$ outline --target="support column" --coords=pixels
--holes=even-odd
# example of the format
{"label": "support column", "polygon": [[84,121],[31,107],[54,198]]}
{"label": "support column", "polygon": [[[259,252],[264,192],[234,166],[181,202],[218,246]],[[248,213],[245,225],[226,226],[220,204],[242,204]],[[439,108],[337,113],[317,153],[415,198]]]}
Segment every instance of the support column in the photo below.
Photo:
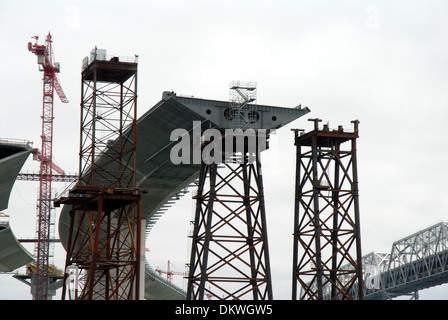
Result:
{"label": "support column", "polygon": [[139,266],[138,278],[136,283],[138,286],[138,291],[137,300],[144,300],[145,298],[145,284],[146,286],[145,277],[145,262],[146,258],[145,254],[146,250],[145,241],[146,219],[141,219],[140,222],[140,250],[138,266]]}
{"label": "support column", "polygon": [[258,154],[254,163],[248,163],[247,159],[242,163],[209,164],[201,163],[198,191],[196,197],[196,207],[187,294],[187,300],[218,299],[248,299],[259,300],[272,299],[272,290],[263,189],[260,158]]}
{"label": "support column", "polygon": [[346,131],[340,126],[335,130],[330,130],[327,124],[321,130],[318,126],[320,119],[309,119],[315,123],[314,130],[300,136],[295,129],[295,143],[297,150],[295,216],[294,220],[293,267],[292,299],[354,299],[354,295],[363,300],[362,258],[360,229],[356,145],[356,140],[358,136],[358,121],[354,121],[354,131]]}
{"label": "support column", "polygon": [[[75,299],[101,300],[134,300],[144,297],[144,235],[141,218],[141,197],[147,191],[137,189],[135,178],[137,100],[137,60],[123,62],[117,57],[108,60],[104,58],[96,58],[96,48],[91,61],[82,71],[80,143],[79,164],[79,184],[71,190],[68,197],[59,199],[55,204],[64,204],[72,206],[66,262],[66,269],[79,270],[79,289]],[[65,300],[67,275],[65,274],[63,297]]]}
{"label": "support column", "polygon": [[[75,268],[79,270],[78,281],[79,290],[76,297],[66,296],[66,282],[64,285],[62,299],[97,300],[134,300],[142,296],[142,278],[141,274],[142,266],[142,249],[141,242],[144,234],[142,230],[140,201],[143,192],[122,190],[85,188],[78,188],[70,191],[70,196],[61,200],[61,204],[74,205],[71,215],[70,230],[67,251],[66,268]],[[80,197],[74,194],[83,195]]]}

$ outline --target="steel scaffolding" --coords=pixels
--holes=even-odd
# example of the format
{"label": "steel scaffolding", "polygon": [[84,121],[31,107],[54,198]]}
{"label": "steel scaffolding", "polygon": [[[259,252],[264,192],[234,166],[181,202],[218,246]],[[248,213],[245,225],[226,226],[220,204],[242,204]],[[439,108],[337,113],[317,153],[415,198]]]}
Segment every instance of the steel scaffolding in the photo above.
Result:
{"label": "steel scaffolding", "polygon": [[233,128],[250,128],[261,118],[257,110],[256,102],[257,98],[257,86],[256,82],[250,82],[232,81],[229,86],[229,107],[226,111],[225,116]]}
{"label": "steel scaffolding", "polygon": [[[69,192],[69,196],[61,199],[59,203],[71,205],[66,264],[66,274],[64,279],[63,298],[74,299],[119,300],[141,299],[143,294],[140,283],[142,242],[141,197],[144,191],[136,189],[135,178],[137,91],[137,62],[121,62],[118,57],[112,57],[109,61],[99,57],[95,48],[90,64],[85,63],[82,73],[79,178],[79,184]],[[78,281],[71,289],[67,287],[75,277]],[[68,270],[74,271],[75,276],[69,278]]]}

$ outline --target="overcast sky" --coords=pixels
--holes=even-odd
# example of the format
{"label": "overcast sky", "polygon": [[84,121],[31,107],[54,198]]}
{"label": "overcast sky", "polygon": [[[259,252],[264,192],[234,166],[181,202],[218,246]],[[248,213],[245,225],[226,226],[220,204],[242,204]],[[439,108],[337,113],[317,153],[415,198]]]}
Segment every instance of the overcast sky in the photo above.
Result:
{"label": "overcast sky", "polygon": [[[67,172],[74,173],[78,171],[80,82],[81,61],[96,46],[114,55],[127,56],[139,55],[138,88],[138,110],[141,115],[160,100],[163,91],[169,90],[202,98],[228,100],[228,83],[234,80],[256,81],[258,85],[258,104],[293,107],[300,103],[311,108],[311,113],[280,130],[272,137],[271,149],[263,155],[266,201],[274,295],[275,299],[290,299],[295,153],[291,128],[312,129],[308,118],[321,118],[332,127],[350,127],[350,120],[360,120],[360,137],[358,143],[362,245],[364,255],[372,251],[389,252],[393,242],[448,218],[448,204],[446,200],[448,137],[446,130],[448,98],[448,4],[446,0],[414,1],[345,0],[209,1],[8,1],[0,0],[1,79],[0,84],[1,98],[0,137],[31,140],[40,149],[42,98],[42,75],[38,70],[35,56],[27,50],[27,44],[37,34],[42,44],[49,30],[53,36],[56,61],[61,63],[60,82],[71,103],[63,104],[55,96],[54,155],[57,164]],[[169,258],[181,271],[188,260],[189,250],[187,236],[193,211],[192,197],[188,196],[161,219],[148,239],[149,261],[155,267],[165,267]],[[34,236],[38,183],[16,182],[8,210],[12,228],[18,238]],[[9,275],[0,275],[0,299],[30,299],[29,289]],[[420,292],[421,298],[448,299],[447,285]],[[30,157],[23,170],[38,171],[38,165]],[[63,267],[63,252],[54,260]]]}

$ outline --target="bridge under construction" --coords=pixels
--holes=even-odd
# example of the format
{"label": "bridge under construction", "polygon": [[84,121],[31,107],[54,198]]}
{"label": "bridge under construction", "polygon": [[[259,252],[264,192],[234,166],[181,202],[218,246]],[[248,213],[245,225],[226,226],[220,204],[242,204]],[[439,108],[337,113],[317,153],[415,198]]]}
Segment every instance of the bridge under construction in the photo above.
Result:
{"label": "bridge under construction", "polygon": [[[161,100],[137,119],[137,57],[127,58],[106,55],[104,51],[95,49],[83,62],[82,78],[79,174],[74,187],[53,202],[62,208],[58,224],[59,239],[67,253],[64,270],[49,277],[49,297],[62,287],[62,299],[122,300],[155,299],[201,300],[207,298],[269,300],[275,298],[272,288],[264,190],[260,153],[269,147],[269,131],[279,129],[311,112],[309,108],[259,105],[256,101],[256,83],[232,82],[229,88],[229,101],[212,100],[178,95],[171,91],[163,92]],[[355,120],[353,130],[340,127],[333,129],[319,125],[320,119],[311,119],[316,127],[309,132],[297,129],[292,140],[297,149],[296,181],[293,242],[292,299],[389,299],[436,285],[448,282],[447,224],[440,223],[394,243],[389,254],[372,253],[362,257],[359,215],[356,145],[359,121]],[[168,208],[194,188],[195,212],[188,277],[188,286],[186,292],[165,279],[145,259],[145,238]],[[0,165],[2,210],[7,208],[10,192],[23,164],[33,149],[27,143],[0,141]],[[35,257],[24,250],[6,222],[0,225],[0,271],[9,272],[35,261]],[[28,277],[17,277],[20,281],[31,280],[28,284],[33,288],[32,269]]]}

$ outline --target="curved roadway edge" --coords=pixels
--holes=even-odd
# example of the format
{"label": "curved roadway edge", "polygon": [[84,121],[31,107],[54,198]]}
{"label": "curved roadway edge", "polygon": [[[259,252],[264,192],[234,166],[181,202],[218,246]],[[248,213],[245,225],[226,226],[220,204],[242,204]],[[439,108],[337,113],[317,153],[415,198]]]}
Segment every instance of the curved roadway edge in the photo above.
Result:
{"label": "curved roadway edge", "polygon": [[145,299],[150,300],[186,300],[186,295],[185,291],[178,287],[159,275],[149,264],[147,260],[145,263]]}
{"label": "curved roadway edge", "polygon": [[9,225],[4,225],[0,224],[0,272],[10,272],[23,266],[29,263],[35,261],[33,257],[18,241],[11,229]]}
{"label": "curved roadway edge", "polygon": [[[22,167],[32,150],[29,143],[0,139],[0,210],[4,210],[8,207],[9,199],[14,183]],[[11,229],[8,222],[4,222],[0,224],[0,272],[9,272],[21,267],[35,260],[33,256],[20,244]]]}
{"label": "curved roadway edge", "polygon": [[22,167],[32,150],[30,144],[12,141],[4,139],[0,139],[0,210],[3,210],[7,208],[11,191],[18,175]]}
{"label": "curved roadway edge", "polygon": [[[224,127],[229,123],[224,118],[224,113],[230,102],[192,98],[178,97],[174,92],[164,92],[159,102],[138,119],[137,124],[136,179],[138,189],[145,189],[149,190],[142,198],[142,218],[146,220],[147,235],[157,220],[165,211],[171,201],[177,199],[185,193],[185,189],[196,179],[200,168],[199,164],[186,164],[174,165],[170,160],[171,147],[178,141],[170,141],[170,135],[173,130],[181,128],[187,130],[190,134],[193,130],[194,121],[200,121],[202,132],[209,128]],[[145,273],[145,299],[164,299],[168,300],[185,299],[185,291],[170,283],[153,270],[146,260]],[[265,106],[256,106],[264,119],[259,125],[266,129],[276,129],[310,112],[308,108],[289,108]],[[67,243],[69,226],[69,208],[63,206],[59,221],[59,233],[61,242],[65,248]],[[108,147],[113,148],[114,142]],[[97,162],[103,160],[99,158]]]}

